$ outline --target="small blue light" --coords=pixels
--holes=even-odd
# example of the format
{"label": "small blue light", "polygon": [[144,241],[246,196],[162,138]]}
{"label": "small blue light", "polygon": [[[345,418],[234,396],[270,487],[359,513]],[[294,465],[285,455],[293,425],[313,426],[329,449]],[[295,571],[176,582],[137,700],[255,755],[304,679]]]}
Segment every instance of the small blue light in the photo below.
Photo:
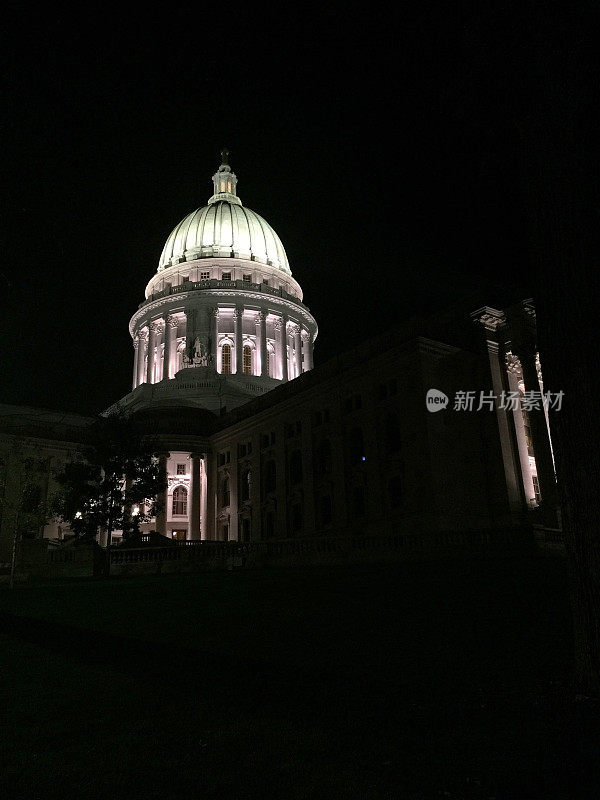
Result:
{"label": "small blue light", "polygon": [[366,461],[366,457],[364,456],[362,456],[361,459],[363,462]]}

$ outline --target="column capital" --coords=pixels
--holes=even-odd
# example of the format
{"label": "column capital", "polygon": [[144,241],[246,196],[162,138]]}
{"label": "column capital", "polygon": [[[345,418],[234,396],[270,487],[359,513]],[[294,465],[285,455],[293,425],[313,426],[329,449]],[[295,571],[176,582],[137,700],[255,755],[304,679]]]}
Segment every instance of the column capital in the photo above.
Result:
{"label": "column capital", "polygon": [[178,318],[172,315],[167,315],[165,318],[165,325],[172,328],[177,328],[178,326],[178,322],[179,322]]}
{"label": "column capital", "polygon": [[138,331],[137,336],[140,342],[141,341],[146,341],[148,338],[148,331],[147,329],[143,329]]}
{"label": "column capital", "polygon": [[289,323],[288,324],[288,329],[291,335],[296,336],[300,334],[300,325],[296,323],[292,322],[291,322]]}
{"label": "column capital", "polygon": [[236,306],[233,311],[233,314],[234,318],[240,319],[243,315],[243,307],[239,306]]}
{"label": "column capital", "polygon": [[482,325],[487,331],[495,331],[507,321],[504,312],[498,310],[490,307],[485,306],[470,314],[471,317],[474,322]]}
{"label": "column capital", "polygon": [[163,331],[164,327],[163,322],[160,320],[156,320],[151,323],[150,328],[151,332],[155,334],[161,333]]}
{"label": "column capital", "polygon": [[211,308],[210,312],[213,317],[218,318],[219,314],[219,307],[217,306],[215,306]]}
{"label": "column capital", "polygon": [[138,350],[140,343],[139,337],[136,333],[133,338],[133,345],[134,349]]}
{"label": "column capital", "polygon": [[275,331],[279,331],[281,330],[283,326],[283,322],[281,317],[276,317],[273,322],[273,327]]}
{"label": "column capital", "polygon": [[310,334],[307,330],[303,329],[301,331],[301,337],[302,341],[306,342],[310,340],[311,339],[311,335]]}

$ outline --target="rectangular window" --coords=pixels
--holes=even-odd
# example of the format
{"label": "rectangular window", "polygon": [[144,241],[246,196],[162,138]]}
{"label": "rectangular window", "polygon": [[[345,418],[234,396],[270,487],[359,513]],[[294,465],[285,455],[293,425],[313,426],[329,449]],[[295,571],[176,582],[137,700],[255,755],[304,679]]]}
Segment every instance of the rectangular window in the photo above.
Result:
{"label": "rectangular window", "polygon": [[209,280],[210,278],[210,272],[200,272],[200,280]]}
{"label": "rectangular window", "polygon": [[190,279],[188,274],[184,276],[182,276],[182,283],[188,283]]}
{"label": "rectangular window", "polygon": [[185,475],[186,473],[186,464],[184,463],[178,463],[176,466],[176,474],[179,475]]}
{"label": "rectangular window", "polygon": [[226,280],[230,281],[231,279],[231,272],[223,272],[222,275],[222,280]]}
{"label": "rectangular window", "polygon": [[248,274],[244,274],[243,276],[243,280],[246,282],[252,282],[252,275]]}
{"label": "rectangular window", "polygon": [[269,280],[265,278],[264,277],[262,281],[263,285],[269,285]]}

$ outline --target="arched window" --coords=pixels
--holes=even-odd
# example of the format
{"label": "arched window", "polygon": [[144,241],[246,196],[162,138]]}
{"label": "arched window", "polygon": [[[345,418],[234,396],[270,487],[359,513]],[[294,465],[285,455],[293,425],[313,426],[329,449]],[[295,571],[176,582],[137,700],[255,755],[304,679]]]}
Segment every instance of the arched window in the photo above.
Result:
{"label": "arched window", "polygon": [[221,487],[221,506],[226,507],[230,505],[230,487],[229,478],[225,477],[222,482]]}
{"label": "arched window", "polygon": [[250,498],[251,473],[250,469],[244,469],[241,474],[240,485],[240,500],[243,502],[249,500]]}
{"label": "arched window", "polygon": [[391,454],[400,452],[401,448],[400,426],[397,415],[393,413],[389,413],[385,419],[384,435],[385,437],[385,445],[387,452]]}
{"label": "arched window", "polygon": [[315,471],[318,476],[329,474],[332,470],[332,457],[331,444],[329,439],[324,439],[317,448],[317,457],[315,465]]}
{"label": "arched window", "polygon": [[299,502],[292,504],[290,512],[290,530],[293,536],[294,535],[301,531],[303,526],[302,511],[302,507]]}
{"label": "arched window", "polygon": [[350,460],[352,464],[358,464],[366,460],[364,442],[363,432],[361,428],[357,427],[352,429],[349,435],[349,450]]}
{"label": "arched window", "polygon": [[270,539],[274,537],[275,529],[275,521],[274,514],[271,510],[265,513],[264,522],[264,532],[263,534],[265,539]]}
{"label": "arched window", "polygon": [[173,493],[172,512],[173,516],[182,516],[187,515],[187,498],[188,494],[186,488],[180,486],[175,489]]}
{"label": "arched window", "polygon": [[243,373],[248,375],[252,374],[252,348],[248,345],[243,346]]}
{"label": "arched window", "polygon": [[270,458],[270,460],[266,462],[264,475],[265,475],[264,485],[264,489],[265,493],[272,493],[276,491],[276,465],[274,460]]}
{"label": "arched window", "polygon": [[251,522],[250,518],[242,518],[241,538],[243,542],[249,542],[251,538]]}
{"label": "arched window", "polygon": [[289,469],[290,485],[293,486],[302,483],[303,478],[302,459],[300,451],[296,450],[291,455],[289,463]]}
{"label": "arched window", "polygon": [[231,344],[223,344],[222,349],[222,374],[231,374]]}

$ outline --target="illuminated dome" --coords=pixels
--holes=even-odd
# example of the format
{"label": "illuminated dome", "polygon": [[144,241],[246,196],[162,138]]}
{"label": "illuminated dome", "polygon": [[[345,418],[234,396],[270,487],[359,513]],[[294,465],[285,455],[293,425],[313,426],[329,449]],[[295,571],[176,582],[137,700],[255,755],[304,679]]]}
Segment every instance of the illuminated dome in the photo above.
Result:
{"label": "illuminated dome", "polygon": [[236,192],[237,178],[227,163],[222,163],[213,178],[214,192],[207,205],[188,214],[175,228],[167,239],[159,261],[158,272],[177,263],[205,258],[218,258],[229,257],[250,260],[276,268],[291,276],[291,272],[283,245],[273,228],[257,213],[243,206]]}
{"label": "illuminated dome", "polygon": [[284,249],[276,233],[259,215],[243,207],[236,191],[237,180],[228,163],[226,151],[222,151],[222,163],[213,177],[214,191],[206,206],[188,215],[172,232],[163,250],[158,269],[146,285],[145,298],[131,317],[129,328],[134,347],[133,389],[123,402],[129,408],[177,406],[203,408],[215,414],[242,404],[302,375],[313,368],[313,345],[318,333],[318,324],[303,301],[302,289],[291,273]]}

